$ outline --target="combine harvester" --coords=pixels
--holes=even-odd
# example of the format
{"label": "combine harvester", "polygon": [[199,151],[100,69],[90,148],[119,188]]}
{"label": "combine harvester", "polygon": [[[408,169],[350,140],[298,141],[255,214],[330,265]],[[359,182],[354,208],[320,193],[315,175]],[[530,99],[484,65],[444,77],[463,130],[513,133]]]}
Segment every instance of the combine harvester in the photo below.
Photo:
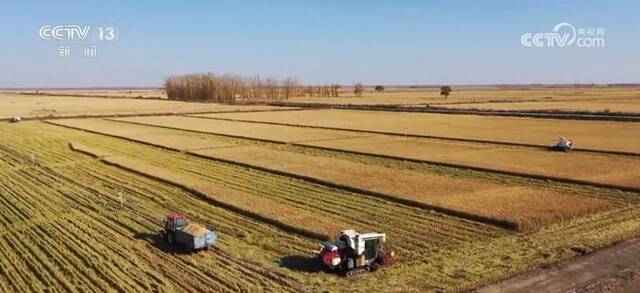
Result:
{"label": "combine harvester", "polygon": [[352,230],[345,230],[340,232],[339,236],[337,241],[330,241],[324,242],[321,246],[321,250],[317,251],[318,255],[324,264],[330,271],[340,273],[346,276],[351,276],[366,272],[374,271],[383,266],[387,266],[395,263],[395,253],[389,249],[383,248],[383,244],[386,240],[386,235],[383,233],[370,233],[360,234]]}
{"label": "combine harvester", "polygon": [[209,246],[214,245],[217,239],[217,232],[209,230],[200,225],[188,223],[188,222],[185,216],[179,213],[171,213],[164,221],[164,229],[160,233],[163,239],[165,239],[170,245],[179,245],[190,250],[195,251],[203,249],[207,250]]}
{"label": "combine harvester", "polygon": [[556,142],[551,148],[552,150],[559,151],[567,152],[572,150],[573,148],[573,142],[570,140],[563,138],[565,137],[560,137]]}

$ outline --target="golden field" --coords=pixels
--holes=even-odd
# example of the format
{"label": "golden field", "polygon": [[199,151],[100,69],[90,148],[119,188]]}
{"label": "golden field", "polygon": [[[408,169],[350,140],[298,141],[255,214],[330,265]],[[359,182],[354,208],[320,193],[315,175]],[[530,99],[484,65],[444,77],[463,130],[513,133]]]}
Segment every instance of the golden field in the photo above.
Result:
{"label": "golden field", "polygon": [[640,188],[640,159],[636,157],[573,152],[568,154],[527,148],[497,146],[488,144],[442,141],[414,138],[402,138],[387,136],[377,136],[364,139],[355,138],[346,140],[307,142],[302,144],[307,145],[405,158],[486,168],[490,169],[580,180],[590,182],[616,185],[635,188]]}
{"label": "golden field", "polygon": [[166,127],[189,130],[208,133],[208,132],[220,134],[244,137],[249,137],[254,139],[269,140],[284,142],[300,142],[315,141],[332,140],[366,136],[368,134],[359,134],[333,130],[294,128],[286,126],[271,125],[255,123],[241,123],[219,120],[205,120],[196,118],[180,116],[153,116],[149,117],[137,117],[119,118],[114,120],[134,123],[149,124]]}
{"label": "golden field", "polygon": [[[362,97],[355,97],[350,88],[345,88],[339,97],[335,98],[327,97],[303,97],[292,100],[294,102],[338,104],[377,105],[375,104],[394,105],[442,105],[462,103],[477,103],[483,107],[490,107],[485,103],[491,103],[504,101],[515,102],[513,106],[530,101],[543,102],[552,102],[569,101],[563,105],[568,105],[577,110],[591,110],[598,111],[599,108],[594,108],[588,104],[594,102],[608,103],[610,100],[614,103],[619,100],[628,100],[637,101],[640,97],[640,87],[634,86],[599,86],[589,87],[581,86],[577,87],[567,86],[558,87],[540,86],[452,86],[453,91],[447,99],[440,95],[439,87],[420,87],[416,88],[400,87],[387,87],[384,92],[376,92],[371,88],[367,88]],[[637,108],[622,109],[623,112],[634,112]]]}
{"label": "golden field", "polygon": [[[640,153],[637,123],[541,119],[339,110],[271,111],[289,108],[193,103],[156,100],[34,96],[1,94],[0,116],[86,116],[188,112],[267,111],[251,113],[216,114],[198,118],[178,115],[134,117],[57,119],[0,124],[0,228],[0,246],[4,260],[0,272],[0,291],[94,291],[225,292],[355,292],[359,291],[450,292],[466,291],[640,235],[640,192],[639,156],[605,153],[611,151]],[[349,280],[324,271],[313,251],[325,239],[347,227],[363,232],[385,232],[398,257],[398,264]],[[455,87],[447,102],[465,102],[471,106],[497,104],[494,100],[516,100],[520,103],[563,103],[583,110],[591,104],[627,100],[634,107],[634,88],[612,87],[574,88]],[[181,211],[193,221],[218,231],[219,241],[213,249],[195,254],[173,252],[157,235],[166,213]],[[361,98],[333,98],[342,101],[399,101],[403,104],[438,103],[437,91],[389,87],[387,93],[367,93]],[[548,146],[561,134],[575,140],[577,147],[605,151],[557,153],[543,148],[463,141],[469,139]],[[129,92],[89,91],[85,94],[118,96]],[[450,139],[404,137],[403,133],[454,138]],[[219,120],[214,117],[254,120],[261,123]],[[374,134],[361,130],[391,132],[399,135]],[[259,121],[293,124],[291,126],[266,124]],[[347,128],[351,131],[324,129],[320,127]],[[500,222],[516,224],[517,230]]]}
{"label": "golden field", "polygon": [[501,110],[552,111],[557,111],[574,112],[579,111],[608,113],[609,112],[634,113],[640,113],[640,94],[636,97],[630,98],[622,98],[597,100],[575,101],[551,101],[504,103],[497,102],[495,103],[479,103],[455,104],[441,105],[444,107],[456,109],[472,109],[495,110]]}
{"label": "golden field", "polygon": [[[116,119],[116,121],[131,122],[184,130],[257,139],[267,139],[273,141],[341,150],[452,164],[528,174],[563,178],[633,188],[640,188],[640,159],[635,156],[630,156],[577,152],[561,153],[541,149],[455,141],[348,132],[335,130],[304,128],[288,126],[181,117],[134,117]],[[78,125],[82,127],[82,122],[72,122],[66,125]],[[115,129],[126,126],[115,124]]]}
{"label": "golden field", "polygon": [[[306,176],[333,183],[381,193],[438,207],[511,223],[521,229],[535,227],[547,222],[559,219],[572,217],[606,207],[608,203],[604,200],[566,194],[552,190],[544,190],[518,185],[506,185],[485,180],[453,177],[440,174],[387,167],[324,156],[313,155],[262,146],[250,145],[248,141],[236,144],[211,136],[207,137],[203,134],[196,138],[190,137],[188,132],[137,125],[129,125],[113,121],[77,119],[75,120],[59,120],[51,123],[119,137],[130,140],[187,152],[192,154],[235,162]],[[159,130],[166,132],[169,137],[183,137],[177,146],[175,140],[168,144],[161,139],[150,137],[147,133],[154,133]],[[203,140],[213,147],[203,148]],[[99,152],[94,150],[89,152],[99,156],[104,156]],[[241,197],[235,195],[228,201]],[[169,175],[157,175],[167,179]],[[261,208],[249,208],[258,212]],[[262,203],[261,206],[273,206]],[[189,181],[181,178],[180,182]],[[292,212],[288,214],[301,214]]]}
{"label": "golden field", "polygon": [[306,176],[334,183],[372,191],[462,212],[514,223],[521,229],[535,227],[554,220],[573,217],[607,207],[607,202],[601,199],[565,194],[557,191],[532,188],[525,186],[511,186],[475,179],[453,177],[430,173],[412,171],[360,163],[341,159],[275,150],[263,147],[244,146],[240,147],[198,150],[189,152],[217,159],[223,159]]}
{"label": "golden field", "polygon": [[640,123],[601,121],[567,120],[464,115],[390,112],[378,111],[332,110],[315,110],[302,112],[264,113],[205,114],[200,117],[208,117],[234,119],[246,121],[285,123],[297,125],[386,132],[401,134],[419,135],[501,142],[532,144],[542,146],[551,146],[558,137],[566,137],[573,140],[577,148],[640,153]]}
{"label": "golden field", "polygon": [[0,97],[0,119],[5,119],[17,116],[25,118],[44,118],[78,116],[123,115],[148,114],[162,114],[208,112],[222,112],[244,110],[269,110],[282,108],[266,106],[244,106],[213,104],[193,103],[174,101],[151,100],[139,99],[120,99],[77,97],[24,95],[2,93]]}

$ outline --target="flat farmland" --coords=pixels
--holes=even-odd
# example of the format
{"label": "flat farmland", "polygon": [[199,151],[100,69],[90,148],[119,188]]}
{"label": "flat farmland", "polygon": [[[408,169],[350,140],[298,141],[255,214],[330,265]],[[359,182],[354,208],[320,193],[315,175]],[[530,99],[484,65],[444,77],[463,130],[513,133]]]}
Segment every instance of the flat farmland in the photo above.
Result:
{"label": "flat farmland", "polygon": [[107,89],[103,90],[95,89],[71,89],[69,90],[49,90],[39,91],[39,93],[66,96],[64,95],[69,95],[96,96],[103,97],[124,98],[122,97],[131,98],[137,98],[141,99],[146,98],[152,98],[169,99],[163,89],[123,89],[119,90],[113,89]]}
{"label": "flat farmland", "polygon": [[[5,233],[7,268],[0,271],[0,286],[6,290],[36,290],[40,288],[90,288],[91,281],[101,286],[95,290],[161,291],[354,291],[370,288],[385,291],[457,291],[470,289],[540,266],[575,256],[577,251],[595,249],[640,233],[640,202],[636,194],[578,187],[555,187],[550,183],[534,183],[558,191],[567,188],[560,196],[572,197],[580,207],[580,199],[608,202],[608,207],[545,223],[537,228],[519,232],[419,208],[373,196],[296,178],[149,145],[159,137],[151,135],[142,143],[39,122],[28,122],[19,124],[0,124],[0,131],[5,139],[0,144],[0,174],[7,174],[0,183],[3,194],[11,192],[12,198],[3,196],[0,208],[6,211],[1,219],[6,230],[32,236],[17,239]],[[399,264],[358,278],[356,282],[323,272],[311,250],[321,241],[274,223],[276,215],[264,214],[269,219],[250,216],[203,198],[198,190],[218,200],[240,197],[274,201],[286,211],[293,208],[311,216],[305,223],[306,228],[322,230],[322,218],[361,230],[386,232],[399,257]],[[308,159],[315,164],[325,159],[346,171],[351,170],[351,161],[368,164],[383,177],[391,165],[399,169],[398,177],[416,173],[427,174],[426,169],[400,161],[357,158],[345,153],[314,153],[320,150],[299,147],[210,135],[190,136],[186,133],[183,148],[192,140],[199,146],[207,139],[234,145],[220,148],[213,142],[210,151],[238,148],[237,160],[252,160],[256,165],[269,163],[254,148],[273,159],[273,167],[286,168],[287,164],[277,165],[276,160],[290,159],[291,172],[308,173],[298,162]],[[217,229],[221,240],[215,251],[195,254],[171,253],[155,236],[165,214],[176,210],[183,211],[195,221]],[[469,176],[443,169],[420,179],[429,180],[424,187],[447,192],[447,179],[469,180]],[[112,126],[87,119],[87,124],[105,131],[125,123],[108,121]],[[69,149],[69,142],[104,157],[100,159]],[[145,136],[141,128],[121,135]],[[448,183],[451,191],[463,184],[455,180]],[[55,244],[38,240],[45,235],[51,237]],[[234,205],[250,207],[250,202],[235,201]],[[473,185],[490,190],[494,187],[490,185]],[[180,185],[190,185],[195,190],[183,189]],[[500,189],[509,194],[518,190]],[[500,202],[499,196],[486,199]]]}
{"label": "flat farmland", "polygon": [[598,112],[640,113],[640,94],[637,97],[600,100],[576,101],[546,101],[524,102],[513,102],[503,103],[499,102],[489,103],[466,103],[441,105],[444,107],[456,109],[472,109],[495,110],[506,110],[547,111],[575,111]]}
{"label": "flat farmland", "polygon": [[191,117],[177,116],[154,116],[152,117],[134,117],[114,119],[116,121],[121,121],[133,123],[148,124],[171,128],[188,130],[208,133],[212,133],[256,139],[292,143],[290,142],[297,142],[331,140],[368,136],[368,134],[361,134],[330,130],[320,129],[312,129],[292,128],[287,126],[269,125],[257,123],[238,123],[230,121],[216,120],[204,120]]}
{"label": "flat farmland", "polygon": [[[397,137],[383,136],[378,136],[365,139],[358,138],[330,141],[305,142],[304,145],[359,152],[449,164],[456,164],[464,166],[478,167],[503,171],[562,178],[633,188],[640,188],[640,159],[635,157],[586,153],[561,153],[517,147],[498,147],[494,145],[439,141],[411,138],[402,139]],[[376,147],[384,144],[384,148]]]}
{"label": "flat farmland", "polygon": [[501,117],[466,115],[385,112],[379,111],[324,110],[300,112],[212,114],[202,115],[202,117],[208,117],[260,122],[281,123],[305,126],[339,128],[344,129],[386,132],[400,134],[419,135],[466,139],[501,142],[530,144],[542,146],[552,145],[559,136],[573,139],[577,148],[640,153],[640,123],[624,122],[564,120],[546,119]]}
{"label": "flat farmland", "polygon": [[261,106],[250,106],[228,105],[205,103],[196,103],[173,101],[134,99],[117,99],[82,97],[49,96],[39,95],[24,95],[13,93],[0,93],[0,119],[5,119],[16,116],[27,118],[43,118],[77,116],[124,115],[143,114],[166,113],[220,112],[235,111],[284,109],[279,107]]}
{"label": "flat farmland", "polygon": [[[235,208],[254,211],[262,217],[280,221],[299,230],[310,230],[325,237],[331,237],[348,223],[356,229],[390,230],[392,224],[413,222],[414,226],[406,229],[394,229],[392,242],[400,254],[407,258],[417,257],[421,247],[445,245],[445,237],[436,226],[442,225],[465,235],[460,235],[459,241],[474,238],[466,233],[499,233],[500,229],[485,225],[473,224],[457,218],[427,213],[420,209],[413,208],[365,195],[328,188],[302,181],[242,167],[149,147],[142,145],[110,140],[99,142],[81,139],[83,144],[102,153],[112,153],[116,156],[108,156],[106,162],[160,179],[175,182],[176,185],[185,185],[225,204],[231,205]],[[144,156],[153,157],[153,161],[136,159]]]}
{"label": "flat farmland", "polygon": [[115,136],[133,139],[137,141],[178,150],[190,150],[206,148],[229,147],[235,144],[229,141],[213,140],[206,135],[192,132],[178,131],[160,128],[151,128],[144,126],[132,124],[119,123],[101,119],[63,119],[49,121],[49,123],[85,129],[91,131],[103,132]]}
{"label": "flat farmland", "polygon": [[[130,122],[217,134],[238,136],[256,139],[265,139],[302,145],[349,151],[450,164],[475,167],[543,176],[547,176],[634,188],[640,188],[640,159],[634,156],[626,156],[577,152],[569,153],[558,153],[534,148],[518,147],[490,144],[394,136],[363,133],[355,133],[355,137],[349,137],[353,132],[343,132],[335,130],[315,129],[278,125],[180,117],[136,117],[117,119],[117,121]],[[318,139],[316,132],[332,133],[334,139],[328,138]],[[259,133],[246,129],[261,129]],[[225,125],[226,129],[219,126]]]}
{"label": "flat farmland", "polygon": [[585,197],[556,190],[512,184],[501,184],[477,178],[462,178],[433,173],[401,169],[350,161],[331,157],[319,156],[255,146],[241,146],[233,148],[199,150],[189,152],[217,159],[222,159],[306,176],[333,183],[389,195],[405,200],[409,200],[470,214],[515,224],[520,229],[527,229],[540,226],[547,222],[565,218],[569,218],[606,208],[611,204],[603,198]]}
{"label": "flat farmland", "polygon": [[[193,195],[180,189],[91,160],[70,151],[63,141],[41,133],[37,136],[27,128],[6,130],[3,125],[3,137],[12,140],[11,145],[4,139],[0,146],[4,168],[0,171],[0,190],[2,194],[0,223],[3,227],[1,237],[3,263],[0,275],[0,288],[6,292],[17,292],[47,290],[80,291],[183,291],[200,292],[204,290],[227,292],[262,290],[285,291],[300,291],[294,281],[287,281],[254,264],[255,259],[272,258],[274,254],[298,254],[313,247],[313,242],[284,232],[260,222],[202,202]],[[193,220],[221,231],[219,249],[211,253],[193,255],[176,253],[157,238],[159,224],[165,215],[176,210],[185,211]],[[288,246],[274,245],[265,235],[280,237]],[[35,165],[26,154],[37,152],[38,158]],[[242,258],[248,253],[253,254],[252,259]],[[43,128],[45,134],[52,130]],[[244,235],[241,242],[237,235]]]}
{"label": "flat farmland", "polygon": [[[601,199],[565,194],[566,190],[558,191],[514,184],[506,185],[477,178],[471,179],[448,176],[431,172],[419,172],[341,159],[329,156],[322,156],[283,150],[276,145],[249,145],[249,140],[226,147],[198,148],[173,148],[182,151],[192,149],[188,153],[276,170],[306,176],[333,183],[390,195],[405,200],[409,200],[450,210],[482,217],[489,221],[504,222],[517,226],[521,229],[535,227],[550,221],[571,217],[607,207],[610,203]],[[144,131],[154,133],[158,128],[133,124],[131,130],[135,129],[134,133],[123,133],[118,129],[129,129],[127,124],[115,121],[76,119],[74,120],[57,120],[54,124],[68,126],[121,137],[130,140],[172,148],[170,145],[163,145],[162,139],[140,140],[148,135]],[[203,134],[197,138],[189,138],[188,132],[166,129],[159,129],[166,132],[169,137],[184,135],[180,141],[186,147],[191,141],[195,145],[203,145],[202,141],[208,138]],[[207,141],[212,145],[229,145],[233,143],[219,137],[209,136]],[[256,201],[257,207],[250,202],[240,203],[243,207],[252,204],[248,209],[258,211],[264,206],[274,206],[267,203],[261,204]],[[235,201],[243,196],[230,195],[226,202]],[[293,210],[283,214],[302,215],[302,211]],[[328,228],[317,232],[332,235]],[[193,180],[189,177],[178,180],[182,182]],[[104,156],[104,154],[89,150],[97,156]],[[203,183],[193,183],[189,186],[203,186]],[[162,178],[174,177],[167,172]],[[132,164],[124,162],[125,165],[145,165],[142,163]],[[280,217],[272,213],[271,217]],[[265,209],[265,213],[273,212]],[[122,158],[115,158],[120,162]]]}
{"label": "flat farmland", "polygon": [[[275,232],[270,236],[253,234],[250,225],[239,219],[219,220],[212,211],[221,208],[202,200],[196,195],[183,192],[177,193],[162,189],[155,192],[137,189],[141,181],[157,182],[145,176],[139,176],[114,165],[102,164],[68,148],[68,141],[80,141],[80,145],[89,146],[84,150],[95,151],[110,159],[126,158],[128,160],[110,162],[130,164],[141,172],[155,172],[154,176],[188,176],[192,179],[173,177],[174,180],[184,181],[204,178],[217,189],[208,190],[216,197],[231,196],[249,196],[255,199],[262,197],[279,199],[280,212],[287,212],[287,206],[298,207],[317,217],[306,222],[306,226],[315,229],[321,226],[319,219],[328,218],[335,222],[350,221],[350,227],[388,230],[391,241],[406,264],[397,267],[398,272],[412,269],[411,263],[448,251],[455,252],[450,248],[466,246],[479,240],[505,235],[505,231],[494,227],[392,203],[375,198],[337,190],[235,166],[215,162],[144,145],[39,123],[26,123],[2,132],[15,143],[10,146],[4,144],[6,164],[16,170],[24,170],[32,163],[26,154],[37,153],[39,165],[49,168],[68,170],[77,181],[100,189],[105,188],[116,209],[121,203],[122,195],[126,204],[132,205],[140,196],[161,204],[176,199],[211,208],[205,211],[190,211],[195,219],[217,228],[223,235],[221,248],[222,257],[240,257],[249,249],[251,261],[245,265],[265,275],[266,280],[279,280],[267,270],[272,270],[279,273],[284,290],[290,287],[295,289],[297,280],[313,289],[313,284],[322,284],[323,288],[351,288],[349,283],[333,275],[318,273],[311,274],[299,272],[300,266],[307,266],[308,260],[315,260],[308,243],[318,244],[319,240],[310,240],[291,231],[286,231],[292,237],[279,237],[284,231]],[[161,210],[149,210],[148,206],[130,206],[138,212],[131,217],[140,217],[139,213],[147,212],[146,230],[139,235],[131,232],[125,234],[134,239],[141,237],[142,244],[159,245],[153,239],[162,217],[172,208],[188,210],[189,206],[179,208],[178,203]],[[224,266],[206,260],[208,254],[184,255],[198,258],[192,261],[201,264],[184,274],[196,273],[202,266],[210,265],[210,276],[219,275],[237,279],[236,290],[250,290],[251,284],[242,283],[245,278],[257,282],[261,280],[252,277],[220,272],[216,269],[229,270]],[[428,269],[433,279],[413,285],[431,288],[447,277],[447,270]],[[263,248],[251,251],[251,242]],[[255,262],[262,266],[262,271],[250,265]],[[413,273],[402,278],[417,280]],[[389,228],[400,223],[405,229]],[[346,206],[352,215],[344,218]],[[368,277],[363,282],[375,282],[375,278]],[[242,219],[246,218],[259,222],[263,221],[238,215]],[[88,172],[85,166],[90,166],[95,172]],[[137,190],[135,196],[130,193],[130,189]],[[390,271],[387,278],[392,278],[394,271]],[[167,266],[172,265],[170,253]],[[205,284],[211,290],[217,287]],[[67,168],[69,164],[74,164],[75,168]],[[275,225],[264,224],[278,230]],[[114,219],[105,219],[107,224]],[[142,245],[140,251],[148,249]],[[167,184],[156,182],[162,187]],[[222,208],[232,214],[237,213]],[[156,172],[166,172],[160,175]]]}
{"label": "flat farmland", "polygon": [[[154,165],[145,161],[121,155],[115,156],[107,152],[76,143],[72,149],[97,157],[102,157],[103,162],[143,174],[180,186],[184,186],[193,191],[213,199],[223,205],[227,205],[238,209],[245,213],[254,213],[260,217],[273,219],[278,222],[293,227],[300,231],[307,230],[321,237],[329,238],[345,227],[346,223],[339,221],[330,221],[309,211],[291,206],[279,200],[266,197],[254,196],[248,193],[227,188],[222,188],[217,184],[211,184],[209,180],[198,179],[192,175],[183,175],[178,172]],[[314,222],[313,228],[306,228],[309,222]]]}
{"label": "flat farmland", "polygon": [[[372,89],[366,90],[361,97],[354,97],[353,90],[345,89],[339,97],[303,97],[290,100],[294,102],[332,104],[379,105],[444,105],[464,103],[472,103],[478,107],[483,107],[490,103],[513,102],[514,107],[520,103],[535,102],[556,102],[565,101],[577,110],[588,110],[594,107],[590,102],[598,102],[605,103],[618,100],[636,99],[640,97],[640,88],[628,86],[586,87],[512,87],[486,86],[478,87],[470,86],[452,87],[453,91],[447,99],[440,95],[439,87],[408,88],[404,87],[387,87],[384,92],[377,92]],[[620,108],[624,112],[636,111],[633,109]]]}

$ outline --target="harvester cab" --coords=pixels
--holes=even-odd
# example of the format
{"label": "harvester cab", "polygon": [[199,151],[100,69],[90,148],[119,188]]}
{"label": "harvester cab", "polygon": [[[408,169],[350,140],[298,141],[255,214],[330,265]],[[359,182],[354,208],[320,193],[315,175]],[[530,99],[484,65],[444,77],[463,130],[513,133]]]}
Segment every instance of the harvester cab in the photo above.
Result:
{"label": "harvester cab", "polygon": [[334,271],[342,273],[347,276],[355,275],[363,272],[376,271],[379,267],[389,265],[395,262],[395,257],[394,252],[385,248],[383,244],[386,240],[386,235],[383,233],[368,233],[362,234],[358,233],[353,230],[344,230],[339,233],[338,240],[324,242],[318,254],[323,263],[330,271]]}
{"label": "harvester cab", "polygon": [[556,142],[551,148],[552,150],[561,151],[567,152],[573,149],[573,142],[570,140],[563,137],[560,137]]}

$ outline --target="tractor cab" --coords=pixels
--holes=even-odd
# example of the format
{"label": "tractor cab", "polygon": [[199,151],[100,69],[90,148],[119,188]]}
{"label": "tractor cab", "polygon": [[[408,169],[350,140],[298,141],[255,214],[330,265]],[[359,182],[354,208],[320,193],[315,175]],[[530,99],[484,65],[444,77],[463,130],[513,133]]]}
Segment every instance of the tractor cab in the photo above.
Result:
{"label": "tractor cab", "polygon": [[165,226],[165,231],[179,231],[183,229],[188,225],[186,217],[182,214],[178,213],[173,213],[169,215],[168,215],[164,222]]}

